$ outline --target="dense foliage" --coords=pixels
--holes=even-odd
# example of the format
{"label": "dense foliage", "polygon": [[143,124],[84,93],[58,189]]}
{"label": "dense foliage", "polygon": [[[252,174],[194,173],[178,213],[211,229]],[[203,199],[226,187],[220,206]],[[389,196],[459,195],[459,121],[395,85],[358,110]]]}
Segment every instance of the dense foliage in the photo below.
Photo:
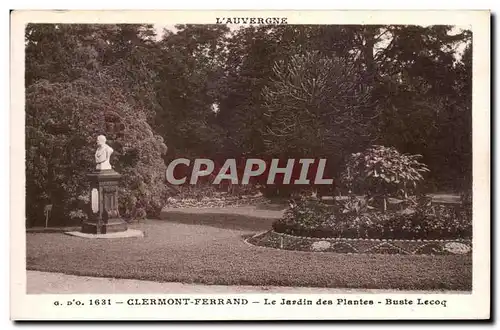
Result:
{"label": "dense foliage", "polygon": [[[283,218],[273,223],[273,229],[277,232],[309,237],[392,239],[470,239],[472,235],[472,210],[469,206],[445,205],[432,205],[428,200],[421,200],[415,208],[398,211],[384,212],[380,210],[363,210],[359,208],[347,208],[341,203],[334,205],[328,205],[316,200],[302,200],[287,210]],[[363,203],[355,203],[359,205]]]}
{"label": "dense foliage", "polygon": [[302,156],[327,157],[329,166],[340,176],[347,156],[364,150],[374,144],[395,147],[400,153],[421,154],[423,162],[431,169],[426,184],[431,190],[462,190],[471,188],[471,62],[471,32],[449,26],[298,26],[268,26],[240,28],[228,40],[228,50],[219,109],[217,118],[226,135],[222,152],[231,155],[256,156],[285,153]]}
{"label": "dense foliage", "polygon": [[[120,203],[123,214],[132,217],[155,213],[174,191],[163,182],[166,162],[179,157],[201,157],[219,160],[230,158],[308,157],[329,159],[327,171],[339,179],[347,157],[375,145],[393,147],[403,154],[422,154],[421,162],[428,166],[427,187],[434,190],[470,191],[472,172],[471,82],[472,76],[471,32],[449,26],[429,26],[329,25],[247,26],[234,30],[222,25],[180,25],[158,36],[158,28],[150,25],[30,24],[26,26],[26,176],[29,224],[42,223],[44,205],[52,204],[62,220],[84,207],[86,192],[85,173],[92,169],[92,153],[95,135],[105,134],[116,152],[112,161],[114,167],[124,175]],[[264,186],[265,190],[289,193],[287,189]]]}

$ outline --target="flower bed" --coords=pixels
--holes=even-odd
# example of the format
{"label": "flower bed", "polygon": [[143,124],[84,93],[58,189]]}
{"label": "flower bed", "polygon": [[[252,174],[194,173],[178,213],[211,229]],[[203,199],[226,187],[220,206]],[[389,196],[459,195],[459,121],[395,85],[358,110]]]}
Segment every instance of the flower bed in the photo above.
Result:
{"label": "flower bed", "polygon": [[339,205],[327,205],[318,201],[304,200],[287,210],[283,218],[273,223],[273,230],[278,233],[288,234],[298,236],[321,238],[338,238],[371,239],[435,240],[472,239],[472,209],[460,205],[442,205],[420,204],[412,208],[406,208],[402,210],[384,212],[376,210],[362,210],[346,211]]}
{"label": "flower bed", "polygon": [[187,208],[191,207],[198,208],[210,208],[233,207],[246,206],[260,204],[264,204],[268,202],[267,199],[262,196],[227,196],[222,195],[218,196],[197,198],[175,198],[171,197],[167,199],[166,207],[173,208]]}

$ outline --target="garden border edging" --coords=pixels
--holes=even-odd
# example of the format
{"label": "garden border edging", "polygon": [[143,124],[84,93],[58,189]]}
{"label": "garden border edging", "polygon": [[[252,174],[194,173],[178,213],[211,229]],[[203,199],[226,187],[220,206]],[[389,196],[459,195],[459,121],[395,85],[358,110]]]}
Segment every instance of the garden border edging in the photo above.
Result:
{"label": "garden border edging", "polygon": [[[443,240],[413,240],[391,239],[383,239],[325,238],[298,236],[278,232],[271,230],[260,232],[244,240],[246,243],[255,247],[266,248],[270,248],[278,250],[298,252],[323,252],[350,254],[382,254],[425,255],[441,255],[446,254],[459,255],[472,253],[472,240],[465,239]],[[262,245],[251,241],[267,235],[270,237],[274,235],[281,238],[278,246],[269,241]],[[465,252],[453,252],[445,247],[450,243],[454,243],[466,245],[468,250]],[[282,247],[284,243],[283,239],[293,240],[292,244],[294,243],[308,241],[308,248],[304,250],[304,244],[298,244],[299,248],[290,248],[290,242],[286,242],[289,248]],[[326,242],[330,244],[322,250],[318,250],[314,248],[314,242]],[[341,244],[345,245],[343,251],[333,250],[327,250]],[[372,246],[363,248],[360,245],[365,245],[373,242]],[[402,247],[398,245],[406,242],[409,246]],[[424,247],[432,249],[426,253]],[[436,250],[434,246],[438,246],[441,250]],[[346,245],[350,251],[345,251]],[[390,252],[383,250],[389,248]],[[354,246],[357,241],[359,245]]]}
{"label": "garden border edging", "polygon": [[411,240],[407,239],[381,239],[359,238],[333,238],[329,237],[325,238],[318,237],[302,236],[293,235],[285,233],[276,232],[275,230],[271,229],[265,233],[269,232],[276,233],[274,234],[296,238],[304,239],[324,240],[328,241],[331,240],[335,241],[336,240],[340,240],[363,241],[370,241],[391,242],[395,241],[400,242],[425,242],[429,243],[442,242],[464,242],[471,243],[471,240],[467,239],[462,239],[440,240],[433,240],[415,239]]}

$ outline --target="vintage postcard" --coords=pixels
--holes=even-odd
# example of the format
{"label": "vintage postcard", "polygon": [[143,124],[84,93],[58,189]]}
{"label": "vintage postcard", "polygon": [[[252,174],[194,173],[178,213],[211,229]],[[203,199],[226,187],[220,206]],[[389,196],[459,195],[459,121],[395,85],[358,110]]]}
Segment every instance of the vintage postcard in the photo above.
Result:
{"label": "vintage postcard", "polygon": [[11,320],[315,320],[490,319],[490,11],[13,11],[11,15]]}

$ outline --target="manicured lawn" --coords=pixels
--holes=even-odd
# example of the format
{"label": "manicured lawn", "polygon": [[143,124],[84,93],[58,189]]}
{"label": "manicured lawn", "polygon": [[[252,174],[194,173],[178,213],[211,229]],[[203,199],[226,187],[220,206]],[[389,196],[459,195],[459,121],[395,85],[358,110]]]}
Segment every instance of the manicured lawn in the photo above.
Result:
{"label": "manicured lawn", "polygon": [[[393,289],[428,289],[471,290],[472,258],[464,255],[441,256],[413,255],[350,255],[342,254],[286,251],[255,247],[247,244],[243,239],[256,232],[245,228],[241,230],[220,228],[223,226],[193,225],[157,220],[149,220],[133,227],[146,231],[146,237],[129,239],[91,240],[66,235],[62,233],[27,233],[27,269],[80,275],[182,282],[229,285],[266,285]],[[262,223],[264,227],[269,228],[268,223]]]}

